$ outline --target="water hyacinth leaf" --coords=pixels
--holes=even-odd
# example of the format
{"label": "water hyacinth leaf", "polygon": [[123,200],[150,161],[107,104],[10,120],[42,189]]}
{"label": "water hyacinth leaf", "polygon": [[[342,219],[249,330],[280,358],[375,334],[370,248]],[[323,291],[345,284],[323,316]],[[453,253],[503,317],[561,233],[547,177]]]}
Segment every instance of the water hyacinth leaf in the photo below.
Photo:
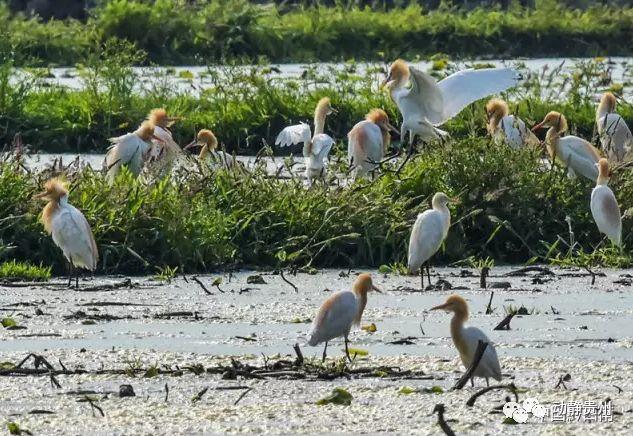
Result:
{"label": "water hyacinth leaf", "polygon": [[390,266],[382,264],[384,265],[380,265],[379,270],[378,268],[379,273],[383,274],[387,274],[392,272],[392,270]]}
{"label": "water hyacinth leaf", "polygon": [[417,392],[417,391],[415,388],[407,386],[403,386],[405,387],[401,387],[398,391],[398,394],[404,395],[408,395]]}
{"label": "water hyacinth leaf", "polygon": [[223,283],[222,277],[219,277],[217,278],[213,281],[212,285],[217,287],[218,286]]}
{"label": "water hyacinth leaf", "polygon": [[371,324],[363,326],[360,328],[363,330],[370,333],[373,333],[377,331],[377,327],[376,327],[375,323],[371,323]]}
{"label": "water hyacinth leaf", "polygon": [[317,405],[325,405],[329,404],[344,405],[350,405],[353,398],[349,392],[343,388],[334,388],[332,392],[327,396],[321,399],[316,402]]}
{"label": "water hyacinth leaf", "polygon": [[8,422],[7,424],[7,428],[10,434],[13,435],[21,435],[22,433],[22,431],[17,423],[13,422]]}
{"label": "water hyacinth leaf", "polygon": [[2,361],[4,362],[0,362],[0,370],[9,370],[15,368],[16,365],[12,362],[6,361]]}
{"label": "water hyacinth leaf", "polygon": [[1,323],[4,328],[8,328],[17,326],[17,322],[12,318],[8,317],[6,317],[2,319]]}
{"label": "water hyacinth leaf", "polygon": [[425,388],[424,391],[426,393],[440,394],[444,393],[444,391],[442,387],[438,386],[433,386],[429,388]]}
{"label": "water hyacinth leaf", "polygon": [[368,356],[369,354],[369,352],[368,351],[363,349],[353,348],[349,347],[348,350],[349,351],[349,355],[353,357],[356,356]]}

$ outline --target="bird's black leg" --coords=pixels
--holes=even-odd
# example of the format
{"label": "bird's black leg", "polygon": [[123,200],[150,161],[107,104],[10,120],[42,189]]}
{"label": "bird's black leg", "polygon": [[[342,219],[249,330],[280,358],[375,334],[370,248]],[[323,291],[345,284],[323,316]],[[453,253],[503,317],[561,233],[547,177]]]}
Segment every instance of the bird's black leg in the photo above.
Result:
{"label": "bird's black leg", "polygon": [[345,349],[346,355],[349,361],[352,362],[352,360],[349,353],[348,344],[348,336],[346,335],[344,336],[345,344]]}
{"label": "bird's black leg", "polygon": [[420,274],[421,286],[421,290],[424,290],[424,266],[423,264],[420,268]]}
{"label": "bird's black leg", "polygon": [[78,268],[74,268],[75,274],[75,289],[78,290],[79,288],[78,280],[79,276],[80,273]]}
{"label": "bird's black leg", "polygon": [[490,378],[486,377],[486,384],[488,388],[489,386],[489,379]]}
{"label": "bird's black leg", "polygon": [[326,359],[326,355],[328,343],[326,340],[325,345],[322,356],[322,361],[323,363]]}
{"label": "bird's black leg", "polygon": [[72,288],[73,269],[73,266],[71,262],[69,260],[68,265],[68,288]]}
{"label": "bird's black leg", "polygon": [[426,266],[427,276],[429,284],[430,286],[431,284],[430,271],[430,267],[428,262],[427,261]]}
{"label": "bird's black leg", "polygon": [[471,377],[470,379],[471,383],[471,387],[474,387],[474,377]]}

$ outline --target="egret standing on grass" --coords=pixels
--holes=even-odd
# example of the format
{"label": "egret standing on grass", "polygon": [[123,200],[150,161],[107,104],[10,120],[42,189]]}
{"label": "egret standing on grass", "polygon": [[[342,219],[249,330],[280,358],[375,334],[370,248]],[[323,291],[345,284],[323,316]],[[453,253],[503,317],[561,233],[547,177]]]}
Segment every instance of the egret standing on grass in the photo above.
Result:
{"label": "egret standing on grass", "polygon": [[551,111],[545,117],[542,122],[533,127],[532,132],[544,127],[550,127],[546,133],[545,144],[552,161],[558,160],[567,168],[569,176],[574,177],[577,172],[590,180],[595,181],[598,175],[598,170],[596,165],[600,158],[600,153],[592,144],[585,140],[576,136],[570,135],[562,137],[561,135],[568,130],[568,125],[565,116],[555,111]]}
{"label": "egret standing on grass", "polygon": [[447,206],[452,200],[444,193],[439,192],[433,196],[432,203],[432,209],[427,210],[418,215],[411,232],[409,243],[408,256],[408,267],[409,273],[413,274],[419,270],[422,288],[424,287],[423,282],[424,274],[423,267],[426,262],[427,275],[429,283],[431,285],[428,260],[436,253],[447,236],[450,225],[450,212]]}
{"label": "egret standing on grass", "polygon": [[343,336],[345,341],[345,350],[347,358],[351,361],[348,346],[349,339],[348,338],[352,325],[359,325],[367,302],[367,293],[371,290],[381,292],[376,286],[374,286],[370,274],[365,273],[359,275],[354,283],[352,291],[345,291],[339,292],[331,296],[321,305],[317,314],[313,322],[308,343],[311,346],[315,346],[325,341],[325,345],[322,357],[325,361],[328,342],[333,339],[338,337]]}
{"label": "egret standing on grass", "polygon": [[526,145],[533,146],[537,146],[541,143],[534,134],[525,124],[522,120],[514,115],[510,115],[508,106],[506,102],[500,99],[491,99],[486,105],[486,112],[488,120],[487,127],[488,132],[496,142],[505,143],[511,147],[516,149]]}
{"label": "egret standing on grass", "polygon": [[591,195],[590,208],[594,219],[600,232],[604,234],[617,246],[621,246],[621,235],[622,225],[620,211],[617,201],[614,194],[608,185],[610,174],[608,160],[603,158],[598,162],[599,172],[596,183]]}
{"label": "egret standing on grass", "polygon": [[480,340],[488,344],[482,357],[471,379],[471,383],[474,387],[474,377],[481,377],[486,379],[486,384],[489,385],[489,377],[501,382],[502,375],[499,362],[495,348],[483,331],[475,327],[463,327],[469,316],[468,304],[460,295],[450,295],[444,304],[433,307],[431,310],[443,310],[454,313],[450,325],[450,330],[453,342],[459,353],[463,364],[465,368],[469,368],[473,362],[475,353]]}
{"label": "egret standing on grass", "polygon": [[314,117],[314,135],[312,135],[308,124],[303,123],[286,127],[279,134],[276,139],[275,144],[284,147],[300,143],[303,143],[303,155],[305,159],[306,171],[306,177],[310,186],[315,178],[324,179],[326,171],[325,162],[328,157],[330,151],[335,142],[329,135],[324,134],[326,116],[336,112],[332,107],[328,97],[321,98],[316,107]]}
{"label": "egret standing on grass", "polygon": [[457,115],[467,106],[476,101],[496,93],[504,91],[516,85],[519,76],[516,70],[504,68],[493,68],[473,70],[466,70],[455,73],[438,82],[431,76],[409,65],[399,58],[391,65],[388,75],[381,85],[387,87],[393,100],[402,114],[403,120],[401,128],[401,140],[404,141],[407,132],[410,136],[409,141],[412,148],[414,135],[420,135],[423,141],[428,141],[441,138],[448,133],[437,128]]}
{"label": "egret standing on grass", "polygon": [[633,136],[629,128],[623,118],[615,112],[616,104],[616,98],[612,93],[606,92],[602,97],[596,112],[596,121],[599,135],[601,139],[602,149],[611,162],[622,162],[627,154],[633,146]]}
{"label": "egret standing on grass", "polygon": [[352,128],[348,134],[348,157],[351,167],[355,170],[355,174],[364,174],[373,171],[377,168],[376,162],[381,161],[385,154],[389,146],[391,138],[390,131],[399,132],[396,128],[390,124],[389,119],[384,110],[380,109],[373,109],[366,115],[366,119],[358,123]]}
{"label": "egret standing on grass", "polygon": [[78,277],[75,268],[79,267],[92,271],[96,270],[98,258],[98,249],[91,228],[84,215],[76,208],[68,203],[68,191],[62,182],[57,179],[51,179],[46,183],[44,192],[37,194],[35,198],[48,201],[42,212],[42,222],[47,232],[51,235],[54,242],[62,251],[69,263],[69,285],[71,287],[73,271],[75,272],[76,287],[78,288]]}
{"label": "egret standing on grass", "polygon": [[203,129],[198,132],[195,140],[183,148],[186,150],[196,146],[200,146],[202,147],[198,156],[198,159],[202,161],[209,161],[213,167],[220,167],[229,168],[233,167],[235,163],[233,157],[222,150],[218,150],[218,140],[212,131],[207,129]]}
{"label": "egret standing on grass", "polygon": [[122,166],[126,166],[133,175],[138,176],[143,168],[144,162],[148,159],[152,139],[162,142],[163,140],[154,135],[154,125],[148,121],[144,121],[136,131],[117,137],[108,139],[113,144],[109,148],[104,161],[104,166],[107,172],[109,181],[112,183],[120,171]]}

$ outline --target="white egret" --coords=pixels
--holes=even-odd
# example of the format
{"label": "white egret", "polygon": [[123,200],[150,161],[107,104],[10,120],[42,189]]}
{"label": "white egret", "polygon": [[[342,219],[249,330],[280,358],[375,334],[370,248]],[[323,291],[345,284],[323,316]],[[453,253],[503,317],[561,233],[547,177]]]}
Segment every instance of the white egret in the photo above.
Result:
{"label": "white egret", "polygon": [[389,146],[391,138],[390,131],[399,132],[396,128],[390,124],[388,116],[383,109],[373,109],[366,115],[366,119],[358,123],[352,128],[348,134],[348,157],[351,167],[355,169],[355,174],[364,174],[374,171],[377,167],[376,163],[382,160]]}
{"label": "white egret", "polygon": [[152,109],[148,117],[148,122],[154,126],[154,134],[159,140],[153,138],[149,159],[152,163],[152,169],[161,177],[166,176],[173,168],[179,156],[182,156],[182,151],[180,147],[174,140],[170,128],[176,121],[181,119],[178,117],[170,117],[164,108]]}
{"label": "white egret", "polygon": [[601,98],[600,103],[596,112],[596,122],[601,141],[602,149],[611,162],[622,162],[633,147],[633,136],[629,128],[623,118],[615,112],[616,106],[616,98],[612,93],[606,92]]}
{"label": "white egret", "polygon": [[385,86],[389,89],[391,97],[398,107],[402,115],[401,138],[404,142],[406,132],[410,134],[409,140],[412,146],[415,135],[420,135],[423,141],[435,140],[444,136],[448,133],[437,128],[457,115],[467,106],[476,101],[492,94],[504,91],[516,85],[519,77],[518,72],[512,69],[504,68],[491,68],[474,70],[470,69],[457,72],[438,82],[430,75],[408,65],[405,61],[398,59],[391,66],[387,77],[380,86]]}
{"label": "white egret", "polygon": [[598,162],[599,174],[597,178],[596,185],[592,191],[590,205],[592,215],[600,232],[604,234],[617,246],[621,246],[621,238],[622,226],[620,210],[614,194],[608,185],[610,175],[609,166],[607,159],[603,158]]}
{"label": "white egret", "polygon": [[533,127],[532,131],[545,127],[549,127],[546,135],[545,142],[548,152],[552,161],[558,160],[561,164],[567,168],[569,176],[573,177],[578,173],[594,182],[598,176],[598,169],[596,165],[600,158],[600,153],[592,144],[585,140],[576,136],[570,135],[562,137],[561,135],[568,130],[568,125],[565,116],[555,111],[551,111],[545,117],[542,122]]}
{"label": "white egret", "polygon": [[436,253],[447,236],[450,225],[450,212],[447,206],[452,200],[445,193],[439,192],[433,196],[432,203],[432,208],[419,214],[413,226],[409,241],[408,256],[408,269],[409,273],[414,274],[419,270],[421,278],[421,286],[423,287],[424,278],[423,267],[426,262],[427,276],[431,285],[428,260]]}
{"label": "white egret", "polygon": [[497,143],[505,143],[511,147],[516,149],[525,146],[536,146],[540,145],[540,141],[521,119],[514,115],[510,115],[508,106],[506,102],[500,99],[491,99],[486,106],[486,113],[488,118],[487,129],[489,133]]}
{"label": "white egret", "polygon": [[136,131],[117,137],[108,139],[112,144],[109,148],[104,161],[104,167],[107,172],[109,181],[113,182],[120,170],[122,166],[126,166],[135,176],[139,175],[145,162],[149,156],[149,152],[151,148],[151,140],[154,139],[160,142],[163,140],[154,135],[154,125],[145,120]]}
{"label": "white egret", "polygon": [[489,343],[471,379],[471,384],[474,385],[473,377],[478,377],[485,378],[488,386],[490,377],[500,382],[502,376],[500,366],[496,351],[492,343],[482,330],[475,327],[465,327],[464,324],[467,320],[469,315],[468,304],[460,295],[450,295],[444,304],[433,307],[429,310],[443,310],[454,313],[450,325],[450,330],[453,342],[459,353],[463,364],[465,368],[469,368],[473,361],[479,341]]}
{"label": "white egret", "polygon": [[303,155],[305,159],[306,171],[306,177],[310,186],[315,178],[325,179],[326,170],[326,161],[330,151],[335,142],[330,136],[324,133],[326,116],[336,112],[332,106],[328,97],[321,98],[316,107],[314,117],[314,134],[312,135],[308,124],[303,123],[286,127],[279,133],[274,144],[284,147],[300,143],[303,143]]}
{"label": "white egret", "polygon": [[235,164],[234,157],[222,150],[218,150],[218,140],[212,131],[208,129],[203,129],[198,132],[195,140],[183,148],[186,150],[195,146],[200,146],[202,147],[197,158],[202,161],[208,161],[214,167],[232,168]]}
{"label": "white egret", "polygon": [[[57,179],[51,179],[46,183],[44,192],[38,194],[33,198],[42,199],[48,201],[42,212],[42,222],[46,231],[51,235],[54,242],[62,251],[69,263],[69,286],[71,285],[74,268],[82,268],[92,271],[96,270],[98,259],[98,252],[96,243],[90,226],[82,212],[68,203],[68,191],[62,182]],[[76,285],[78,289],[78,276],[75,274]]]}
{"label": "white egret", "polygon": [[352,291],[342,291],[335,294],[326,299],[322,304],[313,322],[309,337],[308,344],[313,347],[325,341],[325,345],[322,357],[325,361],[328,342],[333,339],[342,336],[344,336],[346,357],[351,361],[348,348],[348,340],[349,333],[353,325],[359,325],[367,302],[367,293],[372,290],[379,292],[381,291],[374,285],[370,274],[365,273],[358,276],[354,283]]}

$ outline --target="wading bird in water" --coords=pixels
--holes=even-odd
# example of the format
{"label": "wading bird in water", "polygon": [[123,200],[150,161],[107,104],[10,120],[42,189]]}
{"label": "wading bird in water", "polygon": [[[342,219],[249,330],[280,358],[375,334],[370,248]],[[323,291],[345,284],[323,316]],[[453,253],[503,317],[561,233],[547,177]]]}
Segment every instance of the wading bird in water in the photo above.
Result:
{"label": "wading bird in water", "polygon": [[430,285],[431,284],[428,260],[436,253],[447,236],[450,225],[450,212],[447,205],[452,201],[446,194],[439,192],[433,196],[431,208],[418,215],[411,232],[409,243],[408,256],[408,269],[409,273],[413,274],[419,271],[421,279],[421,285],[424,289],[424,265],[426,262],[427,276]]}
{"label": "wading bird in water", "polygon": [[97,268],[98,252],[96,243],[90,226],[82,212],[68,203],[68,191],[62,182],[57,179],[51,179],[46,183],[44,192],[38,194],[33,198],[42,199],[48,201],[42,212],[42,222],[46,231],[51,235],[54,242],[62,251],[69,263],[69,287],[71,285],[74,272],[76,288],[78,288],[78,276],[76,268],[82,268],[93,271]]}
{"label": "wading bird in water", "polygon": [[377,163],[382,160],[389,146],[391,138],[390,131],[398,133],[398,130],[390,124],[389,119],[384,110],[380,109],[373,109],[366,115],[366,119],[358,123],[352,128],[348,134],[348,156],[350,167],[354,169],[356,175],[369,173],[377,169]]}
{"label": "wading bird in water", "polygon": [[359,325],[367,302],[367,294],[371,291],[381,292],[373,283],[370,274],[364,273],[359,275],[354,283],[352,291],[341,291],[331,296],[323,302],[314,320],[309,336],[308,345],[313,346],[325,342],[322,358],[324,362],[326,357],[328,341],[341,336],[344,336],[346,357],[351,361],[348,346],[349,341],[348,336],[353,325]]}
{"label": "wading bird in water", "polygon": [[437,128],[457,115],[467,106],[476,101],[496,93],[504,91],[516,85],[519,75],[516,70],[505,68],[492,68],[473,70],[464,70],[453,74],[438,82],[430,75],[408,65],[405,61],[398,59],[391,65],[386,79],[382,82],[381,87],[387,87],[393,100],[402,114],[403,120],[401,128],[401,140],[404,141],[406,133],[409,133],[410,148],[412,147],[414,136],[419,135],[425,142],[445,137],[448,133]]}
{"label": "wading bird in water", "polygon": [[464,324],[467,320],[469,315],[468,304],[460,295],[450,295],[444,304],[433,307],[429,310],[443,310],[454,313],[450,324],[450,330],[453,342],[459,353],[464,367],[468,369],[473,362],[478,343],[480,341],[488,343],[484,353],[471,379],[471,385],[474,385],[474,377],[486,378],[486,384],[489,385],[489,377],[499,381],[502,377],[500,365],[495,348],[483,331],[475,327],[465,327]]}
{"label": "wading bird in water", "polygon": [[521,119],[514,115],[510,115],[508,106],[506,102],[500,99],[491,99],[486,105],[486,113],[488,120],[487,129],[492,138],[499,143],[505,143],[511,147],[516,149],[525,146],[536,146],[540,145],[540,141]]}
{"label": "wading bird in water", "polygon": [[209,161],[213,167],[219,167],[230,168],[234,166],[235,162],[233,156],[230,155],[222,150],[218,150],[218,140],[212,131],[208,129],[201,129],[194,140],[183,148],[186,150],[196,146],[200,146],[202,147],[198,156],[198,159],[202,161]]}
{"label": "wading bird in water", "polygon": [[570,135],[562,137],[561,135],[568,130],[568,125],[565,116],[555,111],[551,111],[545,117],[542,122],[533,127],[532,131],[547,127],[549,128],[546,134],[545,143],[552,162],[557,160],[567,168],[569,176],[572,177],[577,173],[593,181],[598,177],[598,169],[596,165],[600,158],[600,153],[592,144],[585,140],[576,136]]}
{"label": "wading bird in water", "polygon": [[303,123],[286,127],[279,133],[274,144],[284,147],[300,143],[303,143],[303,155],[305,159],[306,171],[306,177],[310,186],[314,179],[324,179],[326,172],[326,161],[331,149],[334,144],[334,140],[328,135],[324,133],[326,117],[336,111],[332,106],[328,97],[321,98],[316,107],[314,117],[314,135],[312,135],[308,124]]}
{"label": "wading bird in water", "polygon": [[606,92],[601,98],[600,103],[596,112],[596,121],[599,135],[601,140],[602,150],[611,162],[622,162],[633,146],[633,136],[629,128],[623,118],[615,112],[616,106],[616,98],[612,93]]}
{"label": "wading bird in water", "polygon": [[144,121],[136,131],[121,136],[108,139],[112,144],[109,148],[104,161],[104,168],[107,170],[108,180],[112,183],[120,171],[121,167],[126,166],[133,175],[138,176],[143,168],[144,162],[148,159],[152,139],[162,142],[163,141],[154,134],[154,125],[148,121]]}
{"label": "wading bird in water", "polygon": [[601,158],[598,164],[599,172],[595,186],[592,191],[590,205],[592,215],[600,232],[604,234],[617,246],[621,246],[621,237],[622,225],[620,211],[617,201],[614,194],[608,185],[610,175],[609,166],[607,159]]}
{"label": "wading bird in water", "polygon": [[170,128],[176,121],[181,119],[178,117],[170,117],[164,108],[152,109],[148,117],[148,122],[154,126],[154,135],[160,140],[152,139],[152,146],[149,155],[149,159],[152,163],[152,167],[157,173],[161,177],[167,176],[172,169],[177,159],[182,154],[182,150],[174,140]]}

